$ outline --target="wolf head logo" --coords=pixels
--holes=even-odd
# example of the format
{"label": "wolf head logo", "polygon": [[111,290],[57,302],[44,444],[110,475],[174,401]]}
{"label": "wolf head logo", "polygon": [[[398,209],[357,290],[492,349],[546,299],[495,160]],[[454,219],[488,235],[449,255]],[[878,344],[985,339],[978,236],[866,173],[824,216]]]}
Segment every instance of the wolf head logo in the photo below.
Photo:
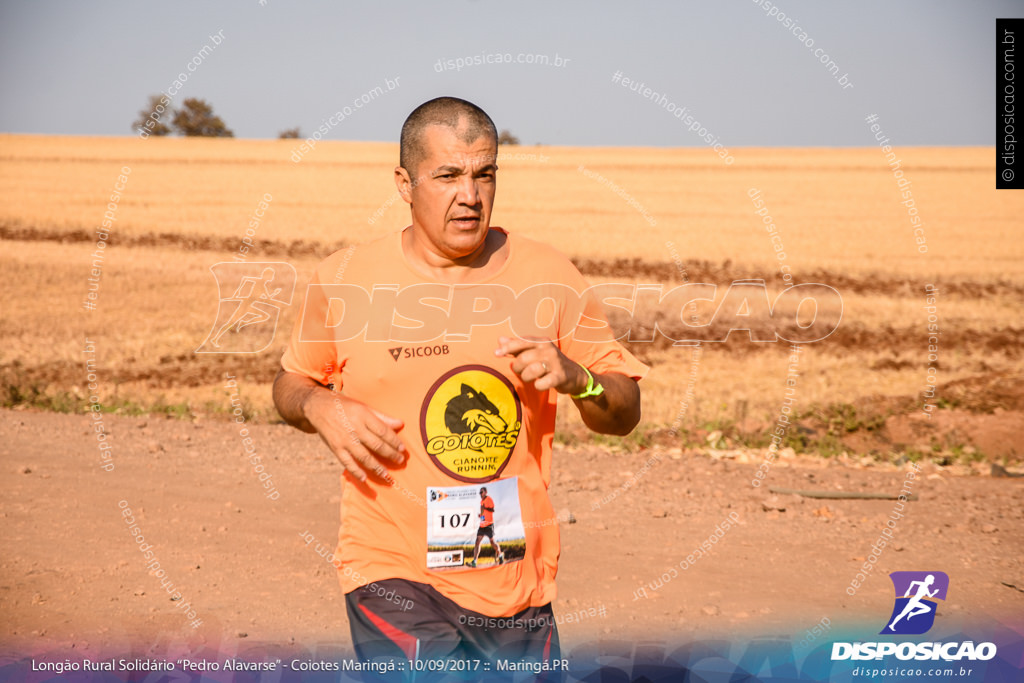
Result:
{"label": "wolf head logo", "polygon": [[448,402],[445,412],[445,423],[448,429],[454,434],[475,432],[488,433],[503,433],[507,428],[507,422],[500,417],[497,407],[482,393],[463,383],[461,387],[461,392]]}
{"label": "wolf head logo", "polygon": [[523,409],[515,388],[500,372],[484,365],[464,365],[452,369],[441,376],[424,396],[420,417],[420,431],[427,454],[439,469],[454,479],[466,482],[482,483],[497,478],[509,462],[522,428]]}

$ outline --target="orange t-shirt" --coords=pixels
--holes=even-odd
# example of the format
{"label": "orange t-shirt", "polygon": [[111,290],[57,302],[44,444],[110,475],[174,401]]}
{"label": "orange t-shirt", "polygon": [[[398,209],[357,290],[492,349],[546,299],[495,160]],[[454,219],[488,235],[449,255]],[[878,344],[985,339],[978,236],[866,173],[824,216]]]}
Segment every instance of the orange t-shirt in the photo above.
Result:
{"label": "orange t-shirt", "polygon": [[[648,369],[613,339],[601,305],[573,264],[554,248],[508,233],[508,255],[500,270],[482,282],[456,285],[434,281],[414,269],[404,256],[401,231],[330,255],[316,269],[281,365],[285,370],[305,376],[404,422],[399,434],[409,454],[405,464],[389,467],[393,486],[370,476],[364,484],[344,475],[338,553],[339,580],[345,593],[374,581],[397,578],[429,584],[464,608],[495,617],[511,615],[530,606],[542,606],[554,600],[559,541],[557,522],[548,494],[557,392],[536,390],[511,371],[512,358],[495,356],[499,338],[535,335],[555,340],[564,355],[598,373],[617,372],[640,380]],[[503,545],[504,563],[469,565],[478,526],[480,487],[485,483],[494,513],[495,538]]]}
{"label": "orange t-shirt", "polygon": [[493,525],[494,515],[494,501],[489,495],[481,501],[480,526],[485,527]]}

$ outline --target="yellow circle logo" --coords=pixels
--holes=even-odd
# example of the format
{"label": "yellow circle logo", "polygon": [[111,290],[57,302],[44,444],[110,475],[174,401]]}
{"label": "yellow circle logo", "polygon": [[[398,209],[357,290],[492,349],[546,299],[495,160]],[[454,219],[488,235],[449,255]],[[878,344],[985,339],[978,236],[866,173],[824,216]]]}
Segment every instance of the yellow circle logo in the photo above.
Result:
{"label": "yellow circle logo", "polygon": [[438,468],[456,480],[473,483],[486,482],[498,477],[507,464],[517,441],[522,422],[521,402],[511,383],[494,369],[480,365],[466,365],[451,370],[434,383],[424,399],[420,418],[421,434],[427,453]]}

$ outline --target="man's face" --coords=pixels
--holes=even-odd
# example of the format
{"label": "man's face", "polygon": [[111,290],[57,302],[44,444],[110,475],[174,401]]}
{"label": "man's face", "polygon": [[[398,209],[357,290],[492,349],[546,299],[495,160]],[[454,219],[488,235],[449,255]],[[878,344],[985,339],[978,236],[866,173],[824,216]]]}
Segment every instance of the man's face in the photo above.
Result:
{"label": "man's face", "polygon": [[487,493],[485,488],[480,491],[480,495],[482,499],[486,498]]}
{"label": "man's face", "polygon": [[470,143],[462,141],[456,130],[443,126],[434,125],[426,128],[423,135],[424,153],[416,169],[396,169],[396,181],[404,199],[411,203],[413,227],[419,237],[424,238],[435,253],[450,259],[461,258],[471,254],[479,248],[487,236],[496,186],[496,148],[490,136],[482,135]]}

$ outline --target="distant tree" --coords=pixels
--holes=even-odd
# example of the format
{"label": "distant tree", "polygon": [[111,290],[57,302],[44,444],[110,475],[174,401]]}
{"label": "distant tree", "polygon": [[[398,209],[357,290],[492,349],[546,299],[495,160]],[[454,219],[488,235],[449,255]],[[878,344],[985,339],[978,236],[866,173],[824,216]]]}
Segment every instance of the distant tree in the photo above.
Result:
{"label": "distant tree", "polygon": [[170,119],[173,113],[170,104],[170,100],[164,95],[150,95],[147,107],[139,111],[139,118],[131,125],[146,137],[150,135],[163,136],[170,134],[173,130],[163,122]]}
{"label": "distant tree", "polygon": [[279,139],[296,139],[301,137],[300,127],[290,128],[279,133]]}
{"label": "distant tree", "polygon": [[498,137],[498,145],[520,145],[520,140],[509,131],[507,130],[502,130]]}
{"label": "distant tree", "polygon": [[197,98],[188,98],[183,101],[181,108],[174,113],[172,124],[179,133],[186,136],[217,137],[234,137],[233,132],[227,127],[219,116],[214,115],[212,106],[205,101]]}

